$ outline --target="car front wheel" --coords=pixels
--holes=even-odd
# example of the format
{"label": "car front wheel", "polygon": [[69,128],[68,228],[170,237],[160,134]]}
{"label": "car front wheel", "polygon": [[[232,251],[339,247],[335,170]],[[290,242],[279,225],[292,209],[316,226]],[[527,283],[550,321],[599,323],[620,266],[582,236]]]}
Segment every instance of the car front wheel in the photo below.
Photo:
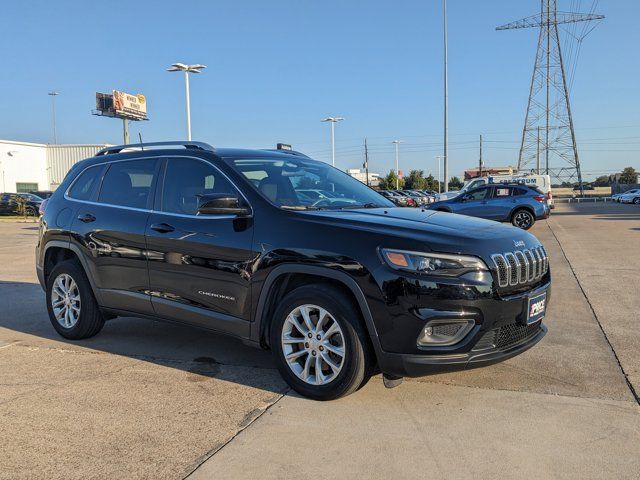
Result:
{"label": "car front wheel", "polygon": [[351,394],[368,381],[372,367],[372,356],[366,333],[360,319],[360,315],[348,297],[340,289],[320,284],[300,287],[286,295],[276,310],[271,326],[270,339],[271,348],[281,374],[287,383],[296,391],[304,396],[318,400],[330,400]]}

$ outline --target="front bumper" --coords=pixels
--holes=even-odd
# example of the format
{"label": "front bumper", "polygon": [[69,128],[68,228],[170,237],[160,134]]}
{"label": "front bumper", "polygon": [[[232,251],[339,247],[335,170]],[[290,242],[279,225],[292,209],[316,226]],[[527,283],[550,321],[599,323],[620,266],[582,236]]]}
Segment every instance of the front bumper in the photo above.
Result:
{"label": "front bumper", "polygon": [[[378,309],[373,311],[381,316],[374,317],[381,347],[376,351],[380,370],[386,374],[403,377],[415,377],[448,371],[479,367],[499,362],[520,354],[538,343],[548,331],[541,321],[527,325],[528,300],[546,292],[548,302],[551,296],[550,272],[540,280],[528,288],[524,287],[507,293],[497,291],[490,275],[478,277],[476,281],[458,279],[433,283],[428,281],[398,277],[385,283],[386,310]],[[475,325],[461,341],[449,346],[417,345],[416,340],[427,323],[436,319],[473,319]]]}
{"label": "front bumper", "polygon": [[442,355],[426,355],[383,353],[379,359],[382,371],[387,374],[402,377],[417,377],[446,372],[486,366],[506,360],[522,353],[537,344],[547,333],[546,326],[539,322],[537,330],[522,340],[503,347],[488,347],[484,349],[475,349],[466,353]]}

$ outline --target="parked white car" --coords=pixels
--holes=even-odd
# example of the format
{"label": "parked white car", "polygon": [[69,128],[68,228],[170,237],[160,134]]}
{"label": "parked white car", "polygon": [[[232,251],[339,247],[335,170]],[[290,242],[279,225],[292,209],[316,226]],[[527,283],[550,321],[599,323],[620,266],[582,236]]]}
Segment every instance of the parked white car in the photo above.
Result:
{"label": "parked white car", "polygon": [[640,204],[640,189],[632,189],[620,195],[617,200],[621,203],[629,203]]}

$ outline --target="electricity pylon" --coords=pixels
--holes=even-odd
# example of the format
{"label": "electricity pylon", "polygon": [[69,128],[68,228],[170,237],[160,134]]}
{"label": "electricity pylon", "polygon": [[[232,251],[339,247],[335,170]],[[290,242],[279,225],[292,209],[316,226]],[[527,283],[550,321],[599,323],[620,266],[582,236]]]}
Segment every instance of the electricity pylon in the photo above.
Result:
{"label": "electricity pylon", "polygon": [[588,14],[557,11],[557,0],[541,0],[541,13],[496,28],[496,30],[505,30],[529,28],[539,28],[538,43],[518,162],[518,171],[539,170],[538,154],[542,154],[544,159],[544,172],[561,181],[571,182],[577,180],[582,188],[582,178],[569,97],[569,91],[558,30],[559,25],[604,19],[603,15]]}

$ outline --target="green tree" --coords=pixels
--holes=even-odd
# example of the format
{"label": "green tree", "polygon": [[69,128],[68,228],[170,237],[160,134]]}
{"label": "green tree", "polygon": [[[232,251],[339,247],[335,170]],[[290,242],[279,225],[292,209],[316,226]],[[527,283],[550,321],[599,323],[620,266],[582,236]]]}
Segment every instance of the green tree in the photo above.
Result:
{"label": "green tree", "polygon": [[426,188],[427,183],[424,177],[424,171],[420,170],[411,170],[408,177],[406,179],[404,186],[404,188],[412,190],[422,190]]}
{"label": "green tree", "polygon": [[455,176],[451,178],[449,182],[449,189],[452,190],[459,190],[462,188],[463,184],[461,180],[457,177]]}
{"label": "green tree", "polygon": [[429,176],[425,178],[425,188],[436,192],[439,190],[438,181],[434,178],[432,174],[429,175]]}
{"label": "green tree", "polygon": [[610,185],[609,178],[610,177],[605,175],[603,176],[597,177],[593,184],[594,186],[599,187],[605,187]]}
{"label": "green tree", "polygon": [[[396,183],[397,175],[392,169],[387,176],[381,178],[380,185],[380,189],[385,190],[396,190]],[[399,178],[399,189],[403,189],[404,185],[404,180]]]}
{"label": "green tree", "polygon": [[619,182],[623,184],[636,184],[638,181],[638,174],[633,167],[627,167],[622,171]]}

